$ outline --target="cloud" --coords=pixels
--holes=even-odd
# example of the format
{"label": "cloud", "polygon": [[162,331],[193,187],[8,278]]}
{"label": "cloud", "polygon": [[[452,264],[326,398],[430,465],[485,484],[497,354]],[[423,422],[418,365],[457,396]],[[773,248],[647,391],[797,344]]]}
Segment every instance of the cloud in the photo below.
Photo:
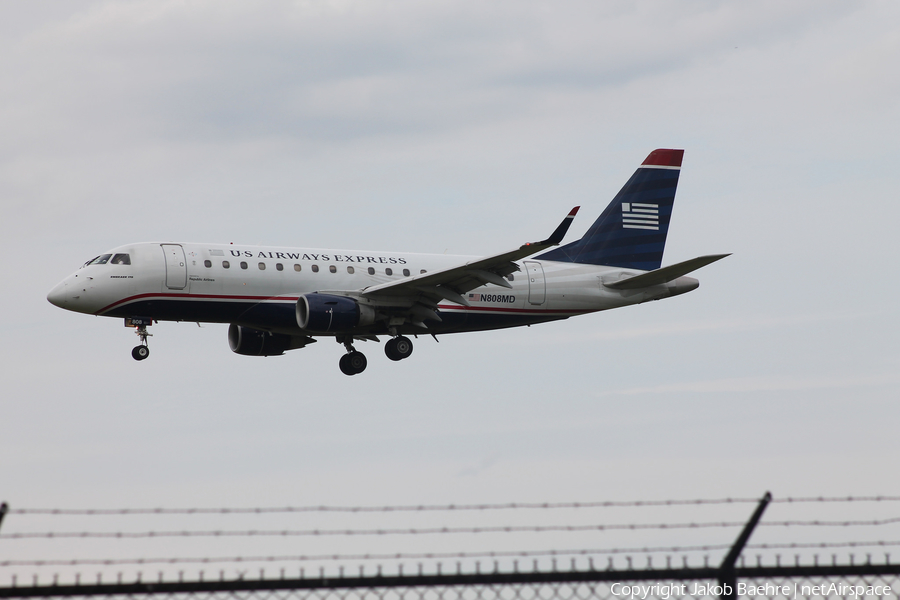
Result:
{"label": "cloud", "polygon": [[[106,2],[19,39],[12,47],[17,58],[5,69],[7,109],[29,117],[30,131],[19,131],[18,141],[41,141],[65,128],[78,132],[91,127],[94,140],[121,144],[135,136],[214,140],[286,136],[301,140],[342,140],[363,137],[444,131],[517,117],[565,91],[582,93],[600,90],[729,55],[733,46],[763,48],[848,13],[843,3],[766,3],[765,7],[719,2],[657,3],[576,3],[552,8],[537,2],[516,3],[316,2],[141,2]],[[38,113],[43,124],[34,131]]]}

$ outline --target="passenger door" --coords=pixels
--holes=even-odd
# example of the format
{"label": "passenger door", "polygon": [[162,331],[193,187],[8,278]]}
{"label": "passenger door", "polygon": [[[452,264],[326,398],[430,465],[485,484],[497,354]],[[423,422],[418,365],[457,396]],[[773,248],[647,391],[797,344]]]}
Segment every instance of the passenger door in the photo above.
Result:
{"label": "passenger door", "polygon": [[161,244],[165,256],[166,264],[166,288],[174,290],[183,290],[186,288],[188,279],[185,254],[182,246],[174,244]]}
{"label": "passenger door", "polygon": [[529,303],[533,305],[542,305],[545,301],[546,291],[544,273],[540,262],[532,261],[524,261],[524,265],[528,280],[528,290],[529,288],[528,299]]}

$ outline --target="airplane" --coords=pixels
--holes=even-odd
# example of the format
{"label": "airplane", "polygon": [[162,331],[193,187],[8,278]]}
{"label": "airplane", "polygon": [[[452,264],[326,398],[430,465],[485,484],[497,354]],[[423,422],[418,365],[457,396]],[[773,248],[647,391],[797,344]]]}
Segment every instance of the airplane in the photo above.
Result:
{"label": "airplane", "polygon": [[229,324],[228,339],[231,350],[240,355],[273,356],[309,345],[319,337],[332,337],[346,349],[338,365],[346,376],[364,372],[368,359],[353,346],[356,341],[376,341],[387,335],[384,352],[393,362],[408,358],[414,349],[410,336],[489,330],[536,324],[675,296],[697,289],[699,281],[686,275],[730,254],[706,255],[668,266],[661,266],[684,150],[659,149],[652,151],[581,239],[559,246],[580,207],[573,208],[548,238],[501,253],[482,257],[196,243],[148,242],[123,245],[91,259],[50,291],[47,301],[69,311],[124,319],[125,326],[134,328],[140,342],[131,353],[138,362],[149,357],[148,327],[163,320]]}

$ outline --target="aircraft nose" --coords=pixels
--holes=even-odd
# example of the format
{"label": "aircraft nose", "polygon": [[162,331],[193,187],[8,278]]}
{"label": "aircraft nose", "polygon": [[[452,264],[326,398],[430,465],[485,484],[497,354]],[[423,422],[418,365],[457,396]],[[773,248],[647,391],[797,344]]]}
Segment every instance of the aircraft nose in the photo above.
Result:
{"label": "aircraft nose", "polygon": [[67,296],[66,292],[68,287],[66,282],[61,282],[50,291],[47,296],[47,300],[54,305],[61,308],[66,308]]}

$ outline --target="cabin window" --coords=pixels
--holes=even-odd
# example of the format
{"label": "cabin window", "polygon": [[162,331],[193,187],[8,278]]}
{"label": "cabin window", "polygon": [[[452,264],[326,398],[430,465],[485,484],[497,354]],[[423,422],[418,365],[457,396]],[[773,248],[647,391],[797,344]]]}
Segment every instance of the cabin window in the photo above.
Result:
{"label": "cabin window", "polygon": [[403,269],[403,275],[407,277],[410,276],[410,272],[409,269]]}
{"label": "cabin window", "polygon": [[315,265],[315,264],[311,266],[311,270],[315,273],[316,273],[320,270],[319,269],[318,265]]}
{"label": "cabin window", "polygon": [[223,268],[227,269],[230,268],[230,262],[228,261],[223,261],[222,264]]}
{"label": "cabin window", "polygon": [[296,272],[300,272],[302,268],[300,264],[294,264],[293,267]]}
{"label": "cabin window", "polygon": [[354,274],[355,272],[355,271],[354,267],[350,266],[347,267],[347,272],[350,274]]}
{"label": "cabin window", "polygon": [[337,269],[336,270],[336,266],[332,265],[329,266],[329,271],[332,273],[336,273]]}
{"label": "cabin window", "polygon": [[210,268],[212,267],[212,263],[211,260],[204,260],[204,265],[206,268]]}
{"label": "cabin window", "polygon": [[279,271],[283,271],[284,268],[282,263],[276,263],[276,270]]}
{"label": "cabin window", "polygon": [[512,282],[513,280],[514,282],[514,276],[513,274],[509,274],[507,277],[508,281]]}
{"label": "cabin window", "polygon": [[248,269],[248,265],[246,262],[242,261],[240,264],[241,269]]}
{"label": "cabin window", "polygon": [[263,262],[259,262],[258,265],[259,270],[265,270],[266,268],[266,264]]}
{"label": "cabin window", "polygon": [[368,267],[367,271],[369,275],[374,275],[375,273],[375,269],[372,267]]}
{"label": "cabin window", "polygon": [[104,254],[93,259],[87,262],[84,266],[93,265],[102,265],[108,262],[112,255],[110,254]]}
{"label": "cabin window", "polygon": [[131,263],[129,254],[115,254],[111,260],[109,264],[115,264],[130,265]]}
{"label": "cabin window", "polygon": [[385,274],[389,276],[390,276],[394,273],[393,272],[391,268],[386,268],[385,270]]}

